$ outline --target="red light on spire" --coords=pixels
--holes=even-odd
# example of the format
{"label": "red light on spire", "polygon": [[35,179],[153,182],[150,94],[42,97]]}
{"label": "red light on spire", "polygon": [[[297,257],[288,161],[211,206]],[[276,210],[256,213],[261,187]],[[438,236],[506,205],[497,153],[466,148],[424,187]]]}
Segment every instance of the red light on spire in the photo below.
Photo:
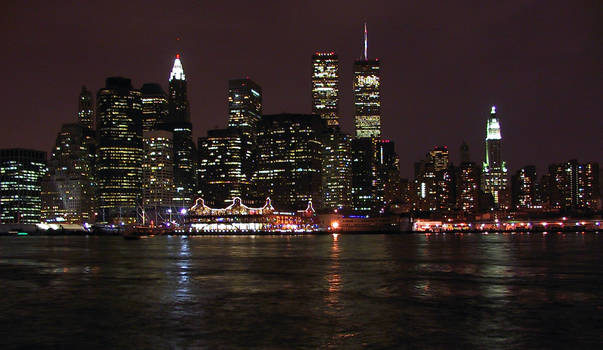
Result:
{"label": "red light on spire", "polygon": [[180,59],[180,54],[176,54],[176,59]]}

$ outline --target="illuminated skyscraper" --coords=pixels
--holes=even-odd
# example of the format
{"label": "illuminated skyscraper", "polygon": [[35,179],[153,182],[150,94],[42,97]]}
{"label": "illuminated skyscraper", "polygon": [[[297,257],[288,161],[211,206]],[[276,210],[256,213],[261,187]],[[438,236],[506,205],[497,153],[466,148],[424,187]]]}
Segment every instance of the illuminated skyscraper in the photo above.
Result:
{"label": "illuminated skyscraper", "polygon": [[165,130],[152,130],[143,132],[143,147],[144,153],[142,166],[143,180],[143,201],[144,207],[151,220],[155,220],[161,213],[165,213],[167,209],[171,209],[174,194],[173,157],[173,137],[172,132]]}
{"label": "illuminated skyscraper", "polygon": [[333,52],[316,52],[312,57],[312,113],[321,116],[322,120],[326,120],[328,126],[334,126],[339,125],[338,118],[338,56]]}
{"label": "illuminated skyscraper", "polygon": [[[258,126],[262,113],[262,90],[260,86],[250,79],[245,79],[229,80],[228,105],[229,118],[228,125],[229,128],[236,128],[239,132],[241,140],[241,157],[242,177],[240,181],[249,182],[253,176],[257,157],[256,150],[256,138],[258,130]],[[265,197],[259,197],[264,199]]]}
{"label": "illuminated skyscraper", "polygon": [[509,209],[510,205],[510,196],[508,182],[508,174],[506,164],[502,159],[502,141],[500,120],[496,113],[496,108],[494,105],[491,110],[490,116],[487,121],[485,145],[485,160],[482,167],[482,190],[492,195],[494,199],[494,204],[497,209]]}
{"label": "illuminated skyscraper", "polygon": [[209,130],[207,137],[203,137],[198,139],[199,159],[199,196],[203,198],[209,206],[223,207],[231,203],[234,197],[241,197],[244,201],[249,201],[249,183],[242,172],[242,138],[240,132],[237,128]]}
{"label": "illuminated skyscraper", "polygon": [[356,138],[379,138],[381,135],[381,110],[380,87],[380,62],[376,59],[368,60],[368,47],[366,23],[364,29],[364,44],[363,57],[354,63],[354,92],[355,120]]}
{"label": "illuminated skyscraper", "polygon": [[95,195],[92,181],[93,165],[89,156],[86,134],[87,129],[76,123],[63,125],[57,136],[55,145],[48,162],[48,176],[44,179],[43,189],[44,193],[42,207],[42,215],[44,220],[49,222],[58,221],[75,224],[91,223],[95,221],[94,210],[94,201]]}
{"label": "illuminated skyscraper", "polygon": [[324,135],[323,141],[324,147],[323,153],[322,176],[322,183],[323,205],[325,208],[331,210],[347,208],[351,208],[351,194],[350,196],[352,177],[351,138],[349,135],[342,133],[338,126],[328,128]]}
{"label": "illuminated skyscraper", "polygon": [[40,223],[41,197],[41,182],[46,172],[46,153],[41,151],[22,149],[2,149],[0,152],[0,223],[22,223],[31,224]]}
{"label": "illuminated skyscraper", "polygon": [[78,121],[84,128],[93,129],[94,117],[94,109],[92,97],[92,93],[83,86],[79,97],[78,110]]}
{"label": "illuminated skyscraper", "polygon": [[97,128],[98,140],[96,173],[98,185],[98,205],[99,215],[97,219],[102,222],[134,222],[137,216],[136,211],[141,202],[142,192],[142,163],[143,153],[142,130],[142,107],[140,91],[133,89],[129,78],[114,77],[106,79],[106,86],[99,91],[97,97]]}
{"label": "illuminated skyscraper", "polygon": [[174,182],[176,188],[173,205],[181,207],[189,207],[192,203],[196,185],[195,176],[195,148],[192,139],[192,125],[190,121],[190,116],[189,103],[187,97],[187,83],[180,58],[180,54],[176,56],[169,80],[169,117],[166,126],[173,134],[174,158]]}
{"label": "illuminated skyscraper", "polygon": [[141,91],[142,96],[141,98],[142,104],[143,126],[143,131],[150,131],[159,127],[159,125],[168,122],[169,106],[167,96],[159,84],[147,83],[142,86]]}
{"label": "illuminated skyscraper", "polygon": [[258,133],[258,166],[253,180],[258,192],[258,196],[270,197],[275,207],[285,210],[301,210],[306,208],[308,201],[312,200],[316,209],[322,208],[321,179],[324,125],[319,116],[311,115],[285,114],[262,116]]}

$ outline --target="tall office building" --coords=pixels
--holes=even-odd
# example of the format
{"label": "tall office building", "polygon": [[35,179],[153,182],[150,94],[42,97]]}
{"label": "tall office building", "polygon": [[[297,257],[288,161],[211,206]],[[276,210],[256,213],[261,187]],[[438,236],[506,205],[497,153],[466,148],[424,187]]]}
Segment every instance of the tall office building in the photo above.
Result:
{"label": "tall office building", "polygon": [[57,136],[55,146],[48,161],[48,175],[44,178],[43,193],[42,214],[44,221],[51,222],[55,221],[76,224],[91,223],[95,221],[94,208],[94,189],[92,181],[93,165],[90,156],[86,137],[88,129],[77,123],[63,124]]}
{"label": "tall office building", "polygon": [[264,115],[261,120],[257,138],[258,146],[258,165],[254,178],[254,182],[259,195],[271,198],[275,207],[285,210],[301,210],[306,208],[308,201],[312,200],[315,208],[322,208],[321,178],[324,125],[319,116],[311,115],[284,114]]}
{"label": "tall office building", "polygon": [[78,121],[84,128],[93,129],[94,117],[94,106],[92,97],[92,93],[83,85],[79,96],[78,111]]}
{"label": "tall office building", "polygon": [[356,138],[379,138],[381,135],[381,110],[380,87],[380,63],[378,59],[368,59],[368,52],[367,27],[365,22],[364,31],[364,48],[362,58],[354,63],[354,90],[355,122]]}
{"label": "tall office building", "polygon": [[142,165],[143,183],[143,204],[146,212],[151,220],[153,220],[157,223],[161,214],[165,214],[167,210],[172,208],[172,201],[174,196],[173,139],[173,133],[167,130],[152,130],[143,132],[143,160]]}
{"label": "tall office building", "polygon": [[46,172],[46,153],[41,151],[22,149],[4,149],[0,151],[0,223],[15,223],[34,224],[40,222],[41,200],[41,182]]}
{"label": "tall office building", "polygon": [[430,161],[433,163],[435,171],[441,171],[447,169],[449,165],[449,154],[448,150],[446,146],[437,146],[428,153],[429,162]]}
{"label": "tall office building", "polygon": [[322,177],[322,184],[323,204],[324,208],[329,210],[346,209],[351,207],[351,196],[350,196],[352,177],[351,140],[350,136],[341,132],[338,126],[329,127],[324,135],[323,140],[324,148],[323,152]]}
{"label": "tall office building", "polygon": [[236,128],[209,130],[207,137],[203,137],[198,139],[199,159],[198,179],[199,185],[199,196],[202,197],[209,206],[220,207],[226,207],[236,197],[242,198],[245,202],[249,203],[251,195],[249,192],[249,183],[242,171],[243,155],[241,151],[243,143],[240,131]]}
{"label": "tall office building", "polygon": [[496,113],[496,107],[493,106],[489,117],[487,121],[485,145],[485,160],[482,166],[482,190],[492,195],[494,199],[494,204],[497,209],[509,209],[510,205],[510,196],[508,182],[508,174],[506,164],[502,159],[502,141],[500,120]]}
{"label": "tall office building", "polygon": [[164,123],[168,122],[169,109],[169,105],[166,93],[163,90],[159,84],[151,83],[145,83],[141,89],[141,93],[143,124],[143,131],[150,131],[158,128]]}
{"label": "tall office building", "polygon": [[338,116],[338,95],[339,91],[338,86],[338,56],[333,52],[315,52],[312,58],[312,113],[321,116],[322,119],[325,120],[328,126],[335,126],[339,125]]}
{"label": "tall office building", "polygon": [[377,143],[378,139],[370,138],[357,138],[352,141],[352,189],[351,191],[353,212],[358,215],[372,215],[378,212],[380,207],[377,173]]}
{"label": "tall office building", "polygon": [[196,186],[195,173],[196,152],[192,139],[192,125],[190,121],[190,115],[189,104],[187,96],[187,83],[179,54],[176,56],[169,80],[169,117],[165,127],[173,132],[174,162],[174,173],[175,193],[173,201],[174,206],[187,207],[192,204]]}
{"label": "tall office building", "polygon": [[[249,182],[253,176],[255,169],[255,165],[257,156],[256,151],[256,137],[263,108],[262,101],[262,90],[260,86],[249,78],[245,79],[229,80],[228,103],[228,112],[229,114],[228,127],[238,129],[241,140],[241,153],[242,181]],[[259,196],[262,200],[266,197]]]}
{"label": "tall office building", "polygon": [[141,205],[142,189],[142,160],[143,156],[142,127],[142,104],[140,91],[133,89],[129,78],[113,77],[106,80],[106,86],[99,91],[97,97],[97,129],[98,139],[96,172],[98,187],[98,207],[99,213],[97,220],[103,222],[135,222],[137,217],[137,207]]}

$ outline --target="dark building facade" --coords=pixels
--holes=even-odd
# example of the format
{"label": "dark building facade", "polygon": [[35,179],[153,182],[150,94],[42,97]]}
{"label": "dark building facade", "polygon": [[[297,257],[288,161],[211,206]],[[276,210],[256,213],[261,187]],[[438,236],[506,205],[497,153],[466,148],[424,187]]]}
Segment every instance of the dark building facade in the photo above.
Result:
{"label": "dark building facade", "polygon": [[0,150],[0,223],[18,223],[31,224],[40,223],[41,207],[41,187],[42,179],[46,173],[46,153],[41,151],[16,148],[18,149],[6,149]]}
{"label": "dark building facade", "polygon": [[98,187],[98,220],[102,222],[135,222],[137,217],[137,207],[141,204],[142,190],[142,165],[143,153],[142,130],[142,104],[140,91],[133,89],[129,78],[114,77],[106,79],[106,86],[99,91],[97,97],[97,138],[98,142],[96,172]]}
{"label": "dark building facade", "polygon": [[256,140],[259,124],[263,109],[262,100],[262,90],[260,86],[252,80],[248,79],[237,79],[229,81],[228,102],[228,111],[229,115],[228,124],[228,128],[234,128],[238,130],[241,141],[240,156],[242,171],[241,181],[246,182],[250,182],[253,176],[257,159],[257,140]]}
{"label": "dark building facade", "polygon": [[286,210],[298,210],[305,209],[309,201],[313,201],[314,208],[322,208],[321,177],[323,148],[322,139],[325,129],[325,125],[319,116],[313,115],[287,114],[278,114],[276,115],[264,115],[260,122],[257,138],[258,148],[258,163],[254,178],[254,185],[257,189],[258,195],[271,198],[274,206]]}
{"label": "dark building facade", "polygon": [[143,120],[143,131],[149,131],[161,128],[166,128],[162,125],[168,122],[169,112],[169,105],[166,93],[163,90],[159,84],[151,83],[145,83],[141,89],[142,112]]}
{"label": "dark building facade", "polygon": [[352,210],[357,215],[375,215],[379,210],[380,206],[379,193],[377,185],[377,139],[371,138],[357,138],[352,141],[352,189],[351,193],[352,199]]}
{"label": "dark building facade", "polygon": [[512,208],[519,210],[535,209],[541,207],[538,202],[537,185],[537,181],[536,166],[530,165],[519,169],[511,179],[512,201]]}
{"label": "dark building facade", "polygon": [[94,129],[94,104],[91,92],[83,85],[79,96],[78,105],[78,122],[85,128]]}
{"label": "dark building facade", "polygon": [[48,173],[44,180],[43,187],[44,193],[42,207],[42,217],[44,221],[49,222],[55,221],[76,224],[91,223],[95,221],[95,209],[94,202],[95,196],[92,176],[94,169],[87,142],[87,129],[77,122],[63,125],[57,136],[55,146],[48,161]]}

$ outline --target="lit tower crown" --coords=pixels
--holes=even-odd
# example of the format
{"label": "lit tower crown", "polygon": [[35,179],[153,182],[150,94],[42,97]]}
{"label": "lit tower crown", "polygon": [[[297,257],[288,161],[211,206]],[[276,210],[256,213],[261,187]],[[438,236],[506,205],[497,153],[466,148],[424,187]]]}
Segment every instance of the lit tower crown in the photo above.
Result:
{"label": "lit tower crown", "polygon": [[365,22],[363,36],[363,50],[362,57],[354,63],[354,91],[355,121],[356,137],[361,138],[377,138],[381,137],[381,114],[380,83],[380,63],[378,59],[368,59],[368,39],[367,26]]}
{"label": "lit tower crown", "polygon": [[500,140],[502,139],[501,135],[499,119],[496,115],[496,107],[492,105],[491,111],[491,115],[487,122],[487,133],[486,140]]}
{"label": "lit tower crown", "polygon": [[177,53],[174,63],[170,76],[169,81],[172,81],[173,79],[180,80],[186,80],[182,64],[180,60],[180,55],[178,54]]}

